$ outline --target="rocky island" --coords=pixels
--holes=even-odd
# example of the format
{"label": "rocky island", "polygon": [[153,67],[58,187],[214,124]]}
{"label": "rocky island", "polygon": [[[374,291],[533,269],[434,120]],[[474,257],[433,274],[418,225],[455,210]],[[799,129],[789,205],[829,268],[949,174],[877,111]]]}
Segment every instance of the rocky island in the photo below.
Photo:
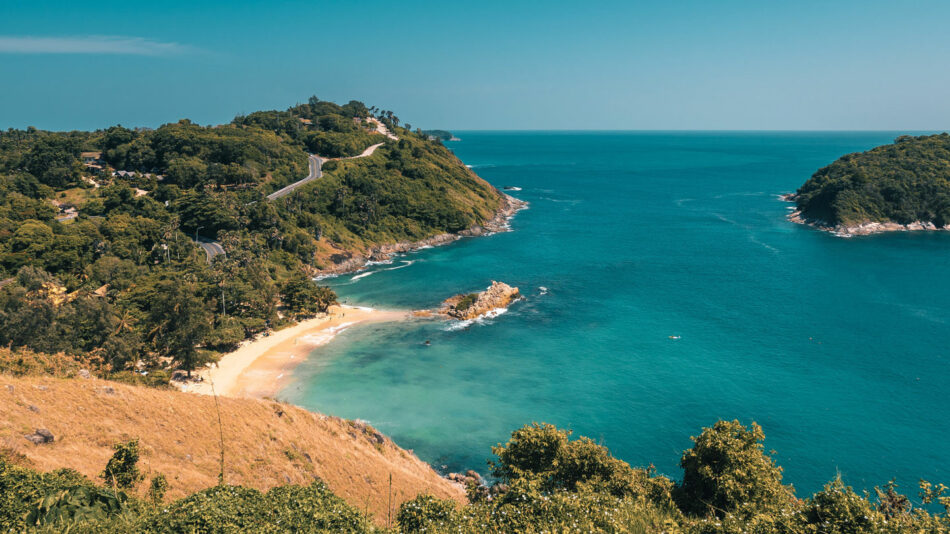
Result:
{"label": "rocky island", "polygon": [[793,222],[809,225],[842,237],[897,231],[936,230],[950,230],[950,135],[944,133],[930,136],[900,136],[891,144],[877,147],[867,152],[846,155],[818,171],[794,193],[782,196],[783,200],[795,202],[797,209],[787,216]]}
{"label": "rocky island", "polygon": [[482,292],[456,295],[445,300],[437,312],[441,315],[460,320],[468,320],[476,318],[492,310],[505,308],[512,302],[520,298],[519,289],[502,282],[493,281],[490,287]]}

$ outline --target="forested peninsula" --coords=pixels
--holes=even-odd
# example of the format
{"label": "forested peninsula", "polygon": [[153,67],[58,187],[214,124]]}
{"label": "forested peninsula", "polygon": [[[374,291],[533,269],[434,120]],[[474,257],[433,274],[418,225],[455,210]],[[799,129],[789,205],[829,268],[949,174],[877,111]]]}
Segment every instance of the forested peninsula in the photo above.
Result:
{"label": "forested peninsula", "polygon": [[310,282],[312,275],[356,269],[372,257],[410,249],[417,243],[436,244],[495,228],[516,202],[468,170],[438,139],[412,129],[392,113],[354,101],[341,105],[314,98],[283,111],[261,111],[236,117],[228,124],[202,126],[185,119],[153,129],[116,126],[96,131],[49,132],[32,128],[0,132],[0,345],[75,358],[102,376],[164,384],[172,368],[189,371],[262,332],[326,310],[336,299],[332,291]]}
{"label": "forested peninsula", "polygon": [[818,171],[793,194],[783,197],[796,203],[797,210],[790,215],[791,221],[811,225],[841,236],[863,235],[891,231],[950,229],[950,135],[943,133],[929,136],[900,136],[891,144],[877,147],[866,152],[846,155]]}

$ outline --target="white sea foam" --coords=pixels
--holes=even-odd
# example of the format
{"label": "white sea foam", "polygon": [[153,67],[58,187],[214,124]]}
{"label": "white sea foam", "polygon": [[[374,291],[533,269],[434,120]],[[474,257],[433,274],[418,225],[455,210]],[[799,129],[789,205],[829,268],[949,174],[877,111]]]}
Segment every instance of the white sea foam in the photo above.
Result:
{"label": "white sea foam", "polygon": [[384,265],[388,265],[393,263],[393,259],[390,258],[390,259],[378,261],[368,261],[364,264],[365,266]]}
{"label": "white sea foam", "polygon": [[395,266],[384,270],[389,271],[401,269],[405,268],[411,265],[416,261],[414,260],[401,260],[402,265]]}
{"label": "white sea foam", "polygon": [[422,250],[435,248],[431,245],[424,245],[416,248],[415,250]]}
{"label": "white sea foam", "polygon": [[539,295],[544,295],[548,293],[548,288],[544,286],[539,286]]}
{"label": "white sea foam", "polygon": [[345,330],[350,326],[356,323],[354,322],[346,322],[333,327],[328,328],[327,331],[334,335],[339,333]]}
{"label": "white sea foam", "polygon": [[443,330],[446,331],[453,331],[465,329],[473,325],[481,325],[492,324],[491,320],[509,311],[508,308],[494,308],[472,319],[459,321],[450,322]]}
{"label": "white sea foam", "polygon": [[315,277],[312,278],[313,281],[319,281],[332,278],[335,278],[339,276],[339,274],[325,274],[323,275],[319,275]]}
{"label": "white sea foam", "polygon": [[375,311],[375,308],[363,306],[345,306],[345,308],[349,308],[358,310],[367,311]]}
{"label": "white sea foam", "polygon": [[377,271],[368,271],[360,274],[356,275],[351,278],[351,281],[356,281],[360,279],[371,275],[375,273]]}

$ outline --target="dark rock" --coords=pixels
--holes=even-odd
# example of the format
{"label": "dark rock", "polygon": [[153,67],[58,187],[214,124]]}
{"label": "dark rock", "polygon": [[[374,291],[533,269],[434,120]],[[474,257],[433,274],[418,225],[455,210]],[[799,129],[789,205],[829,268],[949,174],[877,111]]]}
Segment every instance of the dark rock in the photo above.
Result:
{"label": "dark rock", "polygon": [[116,392],[114,388],[110,386],[106,386],[102,388],[99,391],[105,394],[111,395],[115,395]]}
{"label": "dark rock", "polygon": [[30,404],[28,407],[29,410],[34,412],[39,413],[40,409],[37,406]]}
{"label": "dark rock", "polygon": [[30,434],[23,436],[28,440],[37,445],[51,443],[55,441],[53,434],[49,430],[41,428],[37,428],[33,434]]}

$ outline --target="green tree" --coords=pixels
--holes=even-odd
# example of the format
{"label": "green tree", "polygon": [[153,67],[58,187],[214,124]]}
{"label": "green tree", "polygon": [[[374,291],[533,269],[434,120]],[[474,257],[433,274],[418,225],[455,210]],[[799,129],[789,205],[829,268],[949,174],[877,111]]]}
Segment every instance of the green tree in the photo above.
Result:
{"label": "green tree", "polygon": [[115,451],[100,476],[108,485],[123,489],[132,489],[143,477],[137,466],[139,458],[139,443],[137,439],[114,444],[113,448]]}
{"label": "green tree", "polygon": [[730,513],[740,512],[751,514],[761,510],[786,506],[793,499],[793,488],[782,484],[782,471],[763,450],[764,433],[759,425],[752,423],[748,429],[738,421],[718,421],[713,427],[707,428],[697,437],[693,437],[694,446],[683,454],[680,465],[684,470],[679,501],[682,509],[698,514],[712,513],[720,517]]}
{"label": "green tree", "polygon": [[198,347],[204,340],[211,330],[211,314],[205,306],[203,301],[195,295],[199,289],[195,283],[172,280],[163,280],[154,286],[149,303],[149,321],[153,326],[150,336],[155,347],[160,353],[172,358],[178,366],[190,375],[192,370],[202,363]]}
{"label": "green tree", "polygon": [[336,295],[330,288],[318,285],[301,273],[294,275],[281,286],[281,298],[284,304],[294,316],[303,316],[326,312],[329,307],[337,302]]}

